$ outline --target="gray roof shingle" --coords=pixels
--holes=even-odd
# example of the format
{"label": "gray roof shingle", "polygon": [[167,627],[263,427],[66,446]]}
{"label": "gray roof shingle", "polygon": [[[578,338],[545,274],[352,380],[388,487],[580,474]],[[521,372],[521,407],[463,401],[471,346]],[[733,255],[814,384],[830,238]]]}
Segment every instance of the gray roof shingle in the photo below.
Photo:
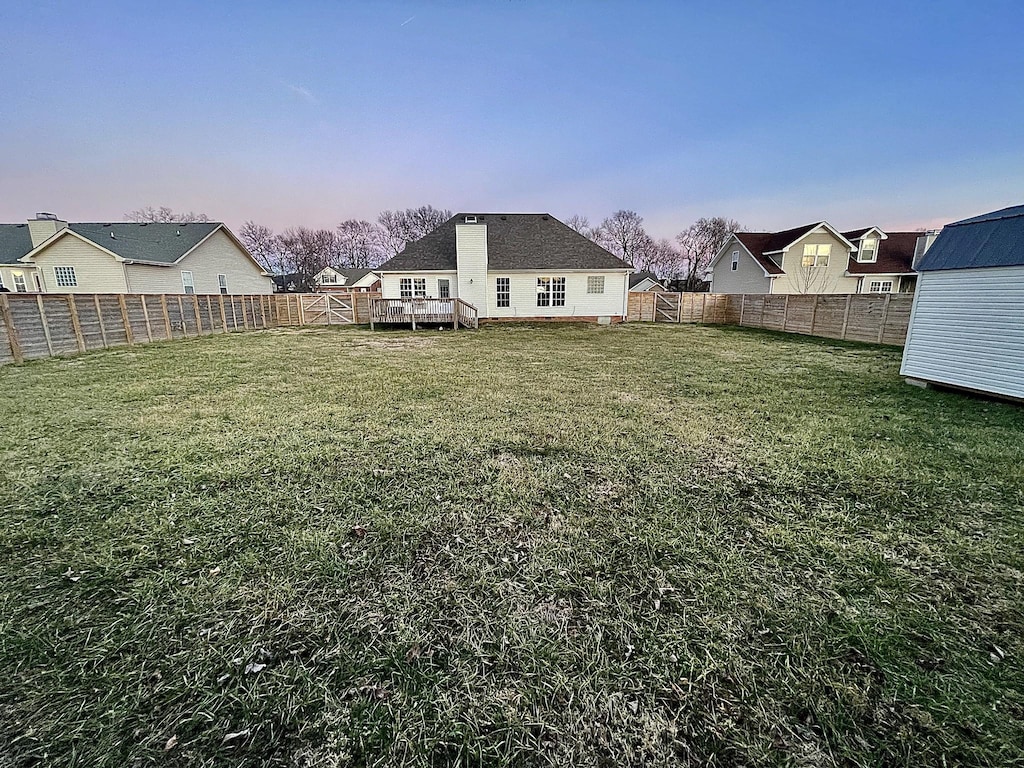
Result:
{"label": "gray roof shingle", "polygon": [[607,270],[630,269],[629,265],[608,251],[548,214],[459,213],[422,238],[407,245],[403,251],[373,271],[456,270],[456,224],[465,221],[465,216],[476,216],[478,223],[487,225],[488,268],[495,271],[508,270]]}
{"label": "gray roof shingle", "polygon": [[[127,260],[140,261],[169,265],[174,263],[217,228],[221,226],[220,222],[188,223],[69,223],[68,228],[74,232]],[[0,263],[15,263],[33,249],[27,224],[2,224],[0,228]]]}
{"label": "gray roof shingle", "polygon": [[932,245],[921,258],[917,266],[917,271],[926,271],[1024,265],[1024,206],[1014,206],[956,222],[945,226]]}

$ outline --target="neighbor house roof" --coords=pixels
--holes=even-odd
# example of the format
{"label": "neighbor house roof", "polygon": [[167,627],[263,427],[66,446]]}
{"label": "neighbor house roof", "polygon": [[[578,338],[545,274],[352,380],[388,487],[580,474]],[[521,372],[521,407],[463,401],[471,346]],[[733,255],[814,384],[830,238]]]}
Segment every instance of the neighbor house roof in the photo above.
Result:
{"label": "neighbor house roof", "polygon": [[330,269],[345,278],[346,284],[349,284],[357,282],[368,274],[374,270],[367,268],[344,268],[330,265]]}
{"label": "neighbor house roof", "polygon": [[0,224],[0,264],[13,264],[32,250],[32,243],[28,226],[23,224]]}
{"label": "neighbor house roof", "polygon": [[629,277],[629,286],[631,289],[645,280],[650,280],[656,284],[663,288],[664,286],[654,273],[645,271],[633,272]]}
{"label": "neighbor house roof", "polygon": [[[736,232],[735,236],[751,254],[765,272],[771,275],[780,275],[784,273],[777,263],[764,254],[776,241],[776,233],[766,233]],[[786,232],[795,232],[798,230],[789,230]],[[786,244],[792,243],[793,237]],[[811,229],[805,228],[805,233]],[[786,246],[782,245],[778,250]]]}
{"label": "neighbor house roof", "polygon": [[[126,260],[160,264],[173,264],[223,224],[216,222],[192,223],[68,223],[67,229]],[[2,224],[0,228],[0,263],[13,263],[33,251],[28,224]]]}
{"label": "neighbor house roof", "polygon": [[[886,238],[878,241],[876,258],[875,262],[858,262],[855,258],[856,254],[851,254],[847,271],[852,275],[889,274],[909,274],[914,271],[913,262],[917,241],[922,232],[885,232]],[[854,240],[872,228],[842,234],[848,239]]]}
{"label": "neighbor house roof", "polygon": [[578,269],[609,270],[630,269],[629,265],[611,253],[548,214],[459,213],[422,238],[407,245],[405,250],[373,271],[456,270],[456,225],[464,221],[467,216],[476,216],[478,223],[487,226],[488,269],[493,270],[539,270]]}
{"label": "neighbor house roof", "polygon": [[917,271],[926,271],[1024,265],[1024,206],[1014,206],[949,224],[943,229],[927,252],[921,257],[917,267]]}

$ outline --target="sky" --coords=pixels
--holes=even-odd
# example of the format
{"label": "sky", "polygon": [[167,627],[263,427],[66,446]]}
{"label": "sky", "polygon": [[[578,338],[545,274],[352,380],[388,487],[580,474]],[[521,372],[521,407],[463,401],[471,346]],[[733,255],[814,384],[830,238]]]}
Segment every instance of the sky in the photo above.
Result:
{"label": "sky", "polygon": [[548,212],[558,217],[585,214],[595,223],[618,209],[636,210],[655,237],[671,237],[701,216],[729,216],[751,229],[780,230],[823,219],[842,229],[873,225],[892,230],[931,227],[1024,201],[1024,2],[613,2],[609,0],[488,0],[460,2],[31,3],[0,3],[0,221],[19,222],[45,210],[71,221],[115,221],[146,205],[203,212],[236,228],[248,219],[279,229],[295,225],[329,228],[348,218],[375,219],[378,211],[429,204],[458,211]]}

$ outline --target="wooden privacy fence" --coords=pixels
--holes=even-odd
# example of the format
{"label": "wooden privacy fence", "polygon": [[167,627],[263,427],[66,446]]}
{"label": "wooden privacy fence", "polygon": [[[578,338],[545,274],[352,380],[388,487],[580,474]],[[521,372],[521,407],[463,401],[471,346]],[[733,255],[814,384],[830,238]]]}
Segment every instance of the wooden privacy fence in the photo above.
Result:
{"label": "wooden privacy fence", "polygon": [[370,300],[379,293],[241,295],[155,294],[58,294],[0,293],[0,364],[29,360],[106,348],[235,331],[263,329],[284,326],[368,323]]}
{"label": "wooden privacy fence", "polygon": [[734,325],[833,338],[896,345],[905,344],[913,298],[913,294],[701,294],[638,292],[629,295],[629,320],[661,322],[696,322]]}

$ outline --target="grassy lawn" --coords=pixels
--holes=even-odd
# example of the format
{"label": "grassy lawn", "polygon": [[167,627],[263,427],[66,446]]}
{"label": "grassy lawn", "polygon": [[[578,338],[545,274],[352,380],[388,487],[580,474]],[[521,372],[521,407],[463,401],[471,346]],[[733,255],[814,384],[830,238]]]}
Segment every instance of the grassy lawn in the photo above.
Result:
{"label": "grassy lawn", "polygon": [[158,344],[0,369],[0,671],[0,766],[243,765],[247,766],[1024,765],[1024,408],[905,386],[898,376],[900,351],[736,329],[632,325],[619,327],[495,327],[476,332],[370,332],[346,329],[285,330]]}

